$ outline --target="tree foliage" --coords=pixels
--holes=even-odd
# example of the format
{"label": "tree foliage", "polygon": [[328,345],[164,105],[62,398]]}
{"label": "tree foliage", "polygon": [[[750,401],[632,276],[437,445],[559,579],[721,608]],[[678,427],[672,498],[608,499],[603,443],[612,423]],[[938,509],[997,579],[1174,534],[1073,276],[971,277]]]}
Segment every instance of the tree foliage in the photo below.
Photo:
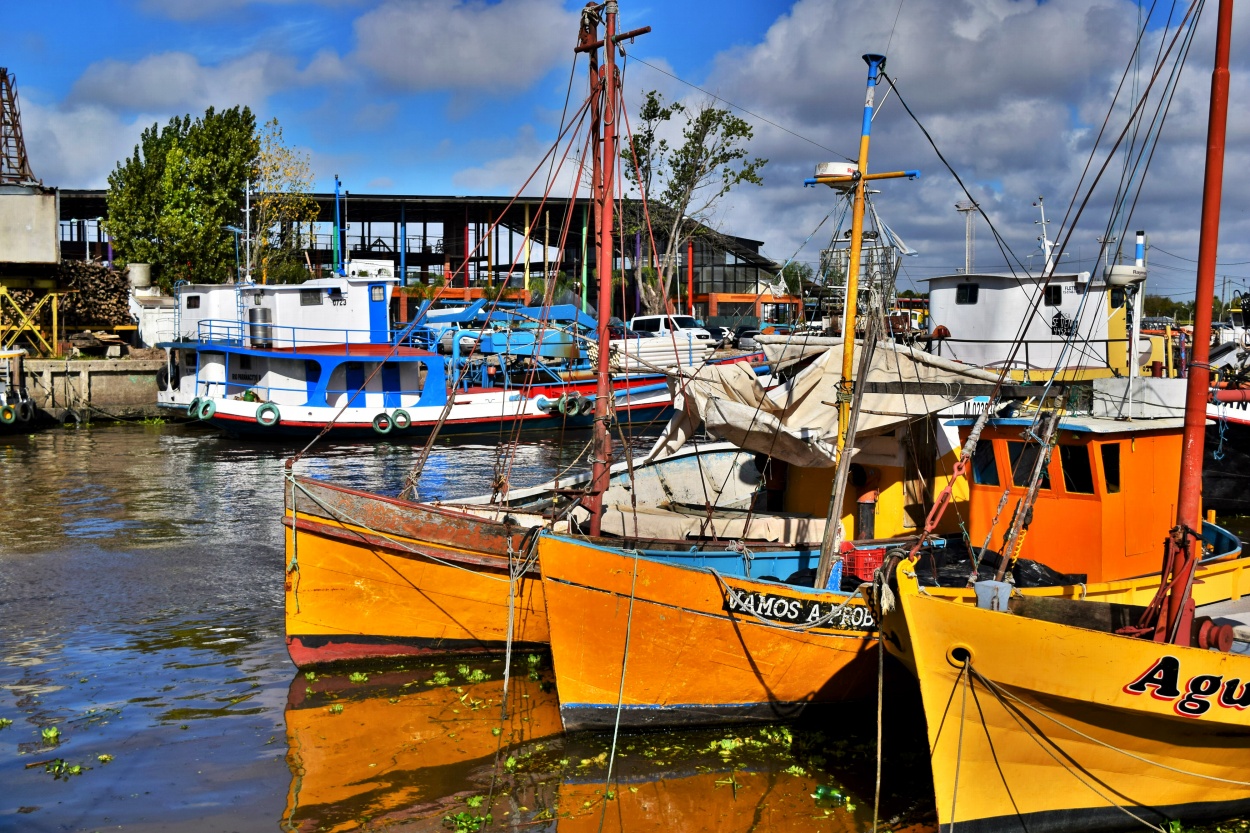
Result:
{"label": "tree foliage", "polygon": [[120,262],[151,262],[155,279],[168,289],[175,281],[222,282],[234,276],[235,256],[234,243],[226,225],[241,223],[245,181],[254,169],[259,148],[255,133],[255,118],[248,107],[235,107],[219,112],[210,107],[203,116],[192,121],[191,115],[173,118],[162,128],[157,123],[144,130],[132,156],[120,161],[109,177],[107,229]]}
{"label": "tree foliage", "polygon": [[259,140],[259,151],[253,176],[252,221],[252,243],[251,252],[253,272],[258,272],[262,282],[291,282],[309,277],[301,257],[305,241],[303,224],[311,224],[318,216],[318,206],[312,195],[312,173],[308,155],[288,147],[284,142],[282,128],[277,119],[264,123]]}
{"label": "tree foliage", "polygon": [[[644,306],[649,313],[662,312],[678,271],[680,253],[709,220],[719,200],[740,183],[762,185],[760,171],[768,160],[760,158],[749,159],[746,145],[754,135],[750,125],[727,109],[716,108],[710,100],[689,108],[680,102],[665,103],[663,96],[655,90],[648,93],[639,114],[639,125],[631,146],[621,150],[626,178],[646,197],[661,254],[658,281],[653,284],[638,280]],[[677,115],[684,118],[679,141],[669,141],[670,123]]]}
{"label": "tree foliage", "polygon": [[814,283],[815,271],[811,265],[803,262],[791,261],[784,266],[781,272],[781,277],[789,294],[796,296],[803,296],[805,287]]}

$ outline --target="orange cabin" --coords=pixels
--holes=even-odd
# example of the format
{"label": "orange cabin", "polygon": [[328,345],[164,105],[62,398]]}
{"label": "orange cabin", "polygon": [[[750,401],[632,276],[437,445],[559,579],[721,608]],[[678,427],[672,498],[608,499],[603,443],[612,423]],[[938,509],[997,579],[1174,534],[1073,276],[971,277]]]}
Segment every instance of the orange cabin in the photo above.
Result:
{"label": "orange cabin", "polygon": [[[1156,572],[1161,568],[1165,537],[1175,523],[1182,438],[1182,419],[1158,419],[1133,422],[1087,417],[1066,417],[1060,422],[1058,439],[1046,468],[1019,556],[1040,562],[1062,573],[1084,573],[1090,583],[1113,581]],[[971,546],[979,548],[993,525],[989,548],[1000,552],[1018,501],[1024,496],[1041,446],[1026,433],[1032,421],[1026,418],[991,419],[984,430],[972,461],[968,525]],[[949,424],[960,426],[961,442],[966,441],[973,419],[958,419]],[[1005,488],[1011,496],[993,524]]]}

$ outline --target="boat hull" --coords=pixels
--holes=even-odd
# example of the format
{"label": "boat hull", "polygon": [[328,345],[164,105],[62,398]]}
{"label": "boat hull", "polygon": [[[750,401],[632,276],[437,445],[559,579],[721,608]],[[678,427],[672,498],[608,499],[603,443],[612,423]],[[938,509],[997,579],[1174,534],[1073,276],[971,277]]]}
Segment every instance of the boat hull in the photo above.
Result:
{"label": "boat hull", "polygon": [[[613,727],[652,728],[782,720],[797,717],[811,706],[859,699],[871,693],[876,680],[875,629],[866,606],[848,596],[786,585],[779,582],[722,576],[709,569],[696,569],[544,534],[538,544],[562,717],[566,731]],[[818,604],[824,614],[847,602],[843,621],[859,627],[802,629],[778,627],[801,623]],[[756,601],[766,600],[771,608],[785,604],[796,613],[793,620],[762,621],[754,612]],[[725,585],[751,600],[751,613],[730,603]]]}
{"label": "boat hull", "polygon": [[[905,566],[899,570],[899,606],[885,615],[882,630],[884,643],[916,671],[926,715],[938,814],[942,830],[1008,831],[1117,830],[1141,827],[1128,812],[1154,825],[1233,816],[1250,808],[1250,688],[1250,657],[1159,644],[1074,625],[960,605],[919,593]],[[1068,618],[1084,616],[1083,609],[1109,610],[1108,605],[1058,600]],[[1197,679],[1221,681],[1205,696],[1190,695]],[[1225,684],[1231,683],[1230,705],[1221,704]]]}
{"label": "boat hull", "polygon": [[[521,569],[528,528],[342,488],[301,480],[287,486],[286,531],[288,566],[285,584],[287,647],[298,667],[353,660],[452,653],[505,651],[510,639],[516,649],[536,648],[548,642],[542,587],[535,572]],[[517,577],[510,580],[510,564]]]}

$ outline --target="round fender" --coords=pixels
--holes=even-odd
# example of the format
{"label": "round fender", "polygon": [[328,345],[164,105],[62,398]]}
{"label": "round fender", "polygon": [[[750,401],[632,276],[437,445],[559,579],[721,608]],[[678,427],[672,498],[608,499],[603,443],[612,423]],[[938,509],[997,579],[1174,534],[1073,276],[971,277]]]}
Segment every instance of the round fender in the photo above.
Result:
{"label": "round fender", "polygon": [[24,400],[18,403],[18,420],[21,422],[27,422],[31,420],[34,414],[34,408],[33,403],[28,400]]}
{"label": "round fender", "polygon": [[166,391],[169,389],[170,375],[168,365],[163,365],[157,372],[156,377],[156,383],[159,391]]}
{"label": "round fender", "polygon": [[273,403],[263,403],[257,409],[255,417],[259,424],[266,427],[271,427],[280,423],[281,418],[279,408]]}
{"label": "round fender", "polygon": [[198,411],[196,417],[200,420],[207,420],[212,418],[215,414],[216,408],[215,401],[210,398],[203,398],[200,402]]}
{"label": "round fender", "polygon": [[380,413],[373,418],[372,427],[378,434],[383,435],[388,434],[394,426],[394,422],[391,416],[385,413]]}
{"label": "round fender", "polygon": [[392,426],[398,430],[407,430],[413,422],[410,415],[405,409],[397,409],[391,413]]}
{"label": "round fender", "polygon": [[18,411],[16,406],[6,404],[0,408],[0,424],[11,425],[17,420]]}

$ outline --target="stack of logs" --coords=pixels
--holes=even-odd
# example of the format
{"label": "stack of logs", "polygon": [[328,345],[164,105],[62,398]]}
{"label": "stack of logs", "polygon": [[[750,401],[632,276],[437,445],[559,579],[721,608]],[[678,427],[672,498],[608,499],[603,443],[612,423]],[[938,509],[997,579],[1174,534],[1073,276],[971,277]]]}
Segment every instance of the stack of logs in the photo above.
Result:
{"label": "stack of logs", "polygon": [[[59,303],[59,322],[66,332],[76,329],[109,327],[132,323],[128,305],[129,286],[126,273],[108,268],[102,264],[73,261],[63,261],[58,268],[57,279],[60,294]],[[14,300],[24,309],[33,306],[34,294],[28,290],[10,290]]]}

